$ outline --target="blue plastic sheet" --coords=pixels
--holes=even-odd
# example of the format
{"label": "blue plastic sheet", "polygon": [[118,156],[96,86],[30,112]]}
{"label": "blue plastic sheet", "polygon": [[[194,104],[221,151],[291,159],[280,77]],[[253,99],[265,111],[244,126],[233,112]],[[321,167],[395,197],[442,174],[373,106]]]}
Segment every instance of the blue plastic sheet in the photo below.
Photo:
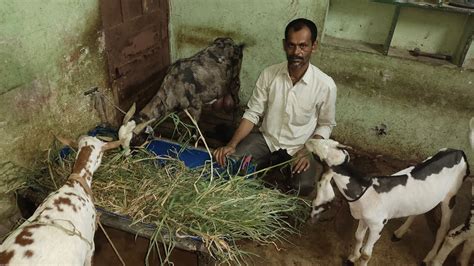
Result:
{"label": "blue plastic sheet", "polygon": [[[201,167],[210,162],[210,157],[208,152],[199,148],[189,147],[184,147],[177,143],[170,140],[160,139],[154,139],[145,148],[158,156],[164,156],[173,158],[177,158],[182,161],[183,161],[187,168],[193,169]],[[252,178],[252,174],[256,169],[256,165],[251,162],[251,156],[244,156],[241,158],[229,157],[227,161],[227,165],[224,169],[215,162],[213,166],[217,174],[227,179],[229,175],[242,175],[240,176],[248,175]],[[98,126],[86,133],[90,136],[105,136],[113,139],[117,139],[118,135],[116,131],[107,127]],[[60,157],[63,158],[68,155],[71,151],[70,147],[65,147],[60,150]],[[160,160],[160,163],[165,163],[165,160]]]}
{"label": "blue plastic sheet", "polygon": [[[158,139],[150,142],[146,148],[159,156],[167,156],[181,160],[188,168],[193,169],[201,167],[210,162],[210,157],[208,152],[203,150],[192,147],[183,147],[179,144],[168,140]],[[253,173],[255,170],[256,166],[250,161],[251,157],[247,156],[240,158],[228,158],[228,167],[222,168],[215,162],[213,166],[216,172],[220,174],[224,177],[228,177],[228,175],[247,175]],[[163,159],[161,163],[166,163]]]}

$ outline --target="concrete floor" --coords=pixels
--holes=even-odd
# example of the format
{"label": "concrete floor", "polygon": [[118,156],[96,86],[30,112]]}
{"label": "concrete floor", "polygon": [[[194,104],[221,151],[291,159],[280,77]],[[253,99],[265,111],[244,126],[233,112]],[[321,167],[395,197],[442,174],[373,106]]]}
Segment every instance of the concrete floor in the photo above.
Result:
{"label": "concrete floor", "polygon": [[[309,223],[302,228],[301,236],[294,236],[289,238],[290,243],[284,243],[279,245],[279,250],[271,246],[264,248],[252,243],[245,245],[245,249],[255,252],[259,257],[252,260],[250,264],[255,265],[342,265],[342,263],[352,251],[355,242],[354,235],[358,223],[352,218],[346,204],[337,210],[334,219],[313,224]],[[391,242],[392,233],[403,221],[392,221],[385,227],[381,237],[375,246],[372,258],[368,265],[418,265],[430,249],[435,239],[421,216],[414,224],[409,232],[400,242]],[[454,265],[454,262],[450,262],[445,265]]]}
{"label": "concrete floor", "polygon": [[[274,243],[277,245],[260,245],[250,242],[241,243],[242,249],[256,254],[245,261],[251,265],[292,265],[296,266],[311,265],[341,265],[351,252],[355,242],[354,233],[358,223],[351,217],[347,203],[343,202],[340,196],[335,201],[331,210],[326,215],[326,220],[314,223],[308,222],[301,228],[301,234],[288,237],[288,243]],[[427,224],[425,216],[420,216],[415,221],[410,230],[400,242],[391,242],[392,232],[402,224],[403,219],[391,220],[385,227],[379,240],[375,245],[373,255],[369,265],[418,265],[430,249],[434,241],[434,236]],[[141,238],[136,238],[128,233],[109,228],[107,230],[127,265],[143,265],[144,259],[148,246],[148,240]],[[358,153],[352,155],[354,165],[360,170],[370,174],[390,174],[409,165],[411,163],[369,154]],[[94,265],[121,265],[119,261],[100,229],[96,232],[96,250],[94,260]],[[470,182],[463,185],[459,195],[452,223],[452,227],[463,222],[470,204],[471,196]],[[178,250],[172,254],[172,261],[177,265],[198,265],[198,256],[194,253]],[[451,256],[444,265],[455,265],[455,258]],[[156,258],[150,264],[158,265]]]}

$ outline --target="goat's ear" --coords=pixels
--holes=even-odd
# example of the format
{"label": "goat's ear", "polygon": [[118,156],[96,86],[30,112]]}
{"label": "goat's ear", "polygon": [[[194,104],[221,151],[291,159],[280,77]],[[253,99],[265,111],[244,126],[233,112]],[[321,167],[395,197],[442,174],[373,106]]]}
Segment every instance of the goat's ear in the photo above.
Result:
{"label": "goat's ear", "polygon": [[145,129],[145,127],[149,125],[150,124],[155,121],[155,118],[151,119],[149,121],[138,124],[133,130],[133,133],[138,134]]}
{"label": "goat's ear", "polygon": [[123,141],[121,140],[116,140],[118,141],[109,142],[105,143],[103,147],[102,145],[102,151],[104,151],[116,148],[120,146],[121,144],[122,146]]}
{"label": "goat's ear", "polygon": [[135,101],[130,108],[129,110],[124,117],[123,122],[124,125],[132,118],[135,113],[136,109],[136,106]]}
{"label": "goat's ear", "polygon": [[321,160],[325,160],[327,158],[328,154],[328,149],[327,140],[321,139],[310,139],[305,143],[306,149],[307,149],[318,156]]}
{"label": "goat's ear", "polygon": [[60,136],[55,135],[56,138],[63,144],[67,146],[71,147],[75,149],[77,149],[78,145],[76,141],[70,139],[64,138]]}
{"label": "goat's ear", "polygon": [[337,148],[349,150],[353,150],[354,149],[350,146],[345,145],[338,143],[337,146]]}

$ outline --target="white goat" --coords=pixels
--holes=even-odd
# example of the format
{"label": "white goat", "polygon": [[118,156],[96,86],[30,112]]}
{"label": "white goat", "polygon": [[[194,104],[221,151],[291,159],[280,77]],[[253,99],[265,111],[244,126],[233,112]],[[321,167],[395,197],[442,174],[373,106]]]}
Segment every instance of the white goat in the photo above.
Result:
{"label": "white goat", "polygon": [[77,157],[71,174],[65,184],[56,191],[51,193],[37,209],[33,215],[8,237],[0,247],[0,265],[10,264],[15,265],[91,265],[91,261],[94,250],[94,235],[96,228],[96,210],[94,206],[91,188],[93,174],[100,165],[103,153],[106,150],[118,147],[123,141],[105,143],[94,137],[83,136],[78,139],[78,146],[72,141],[59,138],[66,145],[78,147]]}
{"label": "white goat", "polygon": [[[474,250],[474,180],[471,179],[471,184],[472,188],[471,192],[473,197],[469,214],[465,222],[449,232],[445,238],[442,246],[433,260],[433,265],[437,266],[442,265],[451,251],[460,244],[464,243],[462,251],[458,259],[458,263],[463,266],[467,266],[470,260],[471,255]],[[474,149],[474,116],[470,121],[470,140],[471,148]]]}
{"label": "white goat", "polygon": [[134,102],[131,107],[124,117],[123,122],[118,132],[119,140],[123,141],[122,146],[125,150],[125,154],[128,155],[130,154],[130,143],[133,137],[143,131],[147,126],[155,121],[155,119],[151,119],[145,122],[141,123],[137,125],[134,119],[132,119],[136,111],[136,106]]}
{"label": "white goat", "polygon": [[[399,238],[407,231],[413,220],[415,215],[423,214],[441,203],[442,215],[441,225],[438,229],[435,244],[423,261],[427,263],[433,259],[448,229],[454,203],[454,198],[468,172],[467,161],[463,152],[458,150],[445,149],[416,166],[405,169],[391,176],[369,177],[357,174],[349,165],[349,154],[342,148],[346,147],[333,140],[311,140],[306,143],[306,148],[317,155],[330,166],[330,170],[324,174],[318,185],[317,197],[313,202],[313,209],[312,216],[317,215],[326,204],[334,198],[334,193],[329,181],[334,178],[336,184],[342,194],[349,203],[351,213],[354,218],[360,220],[355,236],[357,241],[353,252],[349,257],[347,263],[352,264],[361,259],[361,265],[366,265],[371,257],[374,244],[379,239],[381,231],[389,219],[409,216],[408,220],[393,234]],[[370,233],[366,243],[363,247],[363,241],[368,228]]]}

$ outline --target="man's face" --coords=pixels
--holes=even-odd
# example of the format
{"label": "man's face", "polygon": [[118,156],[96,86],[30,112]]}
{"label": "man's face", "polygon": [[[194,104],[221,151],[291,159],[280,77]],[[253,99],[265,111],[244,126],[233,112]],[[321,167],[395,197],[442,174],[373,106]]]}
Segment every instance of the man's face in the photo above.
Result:
{"label": "man's face", "polygon": [[291,28],[288,33],[288,39],[283,40],[284,49],[286,53],[289,67],[295,67],[297,68],[304,67],[309,64],[310,58],[312,53],[316,48],[317,42],[312,43],[311,38],[311,31],[306,27],[304,27],[298,31],[295,31]]}

